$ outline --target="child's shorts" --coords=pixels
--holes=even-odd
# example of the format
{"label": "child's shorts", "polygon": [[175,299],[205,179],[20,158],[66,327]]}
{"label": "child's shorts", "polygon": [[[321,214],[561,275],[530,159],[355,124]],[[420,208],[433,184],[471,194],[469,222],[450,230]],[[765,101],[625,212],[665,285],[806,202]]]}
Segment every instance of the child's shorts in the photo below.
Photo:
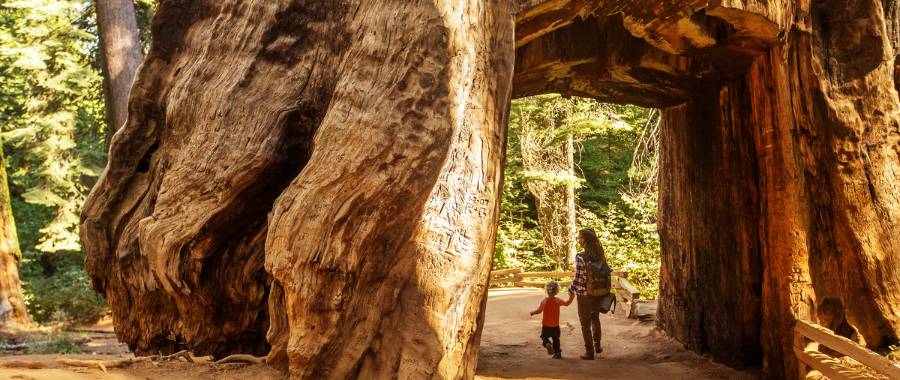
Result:
{"label": "child's shorts", "polygon": [[560,338],[561,334],[561,330],[559,326],[555,326],[551,327],[547,326],[542,326],[541,334],[541,338]]}

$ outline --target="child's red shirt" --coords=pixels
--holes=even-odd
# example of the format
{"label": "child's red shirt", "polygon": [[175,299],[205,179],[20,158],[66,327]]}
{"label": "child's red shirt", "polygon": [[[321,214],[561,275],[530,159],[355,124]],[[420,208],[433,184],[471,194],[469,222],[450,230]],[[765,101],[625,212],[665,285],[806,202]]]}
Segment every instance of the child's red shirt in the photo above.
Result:
{"label": "child's red shirt", "polygon": [[542,303],[543,314],[542,325],[548,327],[555,327],[559,326],[560,308],[560,304],[564,302],[555,297],[546,297]]}
{"label": "child's red shirt", "polygon": [[574,298],[572,294],[570,294],[570,298],[565,301],[554,296],[552,297],[546,297],[542,302],[538,310],[531,313],[543,313],[542,321],[542,325],[548,327],[555,327],[559,326],[560,308],[562,306],[569,306],[572,302]]}

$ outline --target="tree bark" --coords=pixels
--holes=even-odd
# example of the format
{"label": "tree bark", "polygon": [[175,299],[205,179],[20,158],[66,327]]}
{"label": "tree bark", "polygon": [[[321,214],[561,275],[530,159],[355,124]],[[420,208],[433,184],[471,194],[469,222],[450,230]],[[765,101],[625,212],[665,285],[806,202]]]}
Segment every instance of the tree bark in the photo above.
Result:
{"label": "tree bark", "polygon": [[143,52],[134,7],[132,0],[96,0],[97,25],[100,39],[100,49],[102,61],[102,70],[104,77],[104,91],[107,128],[107,140],[124,125],[128,115],[128,96],[137,70],[143,59]]}
{"label": "tree bark", "polygon": [[30,321],[24,302],[18,272],[18,265],[21,255],[10,199],[6,169],[6,163],[2,147],[2,138],[0,138],[0,330],[9,327],[14,327]]}
{"label": "tree bark", "polygon": [[297,378],[469,378],[473,377],[497,218],[506,121],[513,66],[513,9],[509,1],[380,1],[333,3],[290,1],[235,1],[162,2],[155,20],[153,45],[132,90],[129,120],[112,141],[109,167],[86,203],[82,217],[82,236],[93,285],[110,300],[119,336],[139,353],[190,348],[200,353],[267,352],[267,342],[261,332],[269,328],[269,361]]}
{"label": "tree bark", "polygon": [[576,236],[578,228],[577,223],[576,196],[575,190],[576,186],[575,159],[574,155],[575,149],[574,142],[574,138],[571,134],[566,137],[565,149],[568,172],[568,176],[571,180],[567,182],[566,191],[566,230],[567,240],[566,238],[567,261],[563,267],[567,269],[574,269],[575,263],[575,257],[577,253],[577,245]]}
{"label": "tree bark", "polygon": [[719,110],[720,96],[715,90],[698,96],[698,101],[664,110],[661,131],[660,175],[659,184],[659,228],[662,257],[658,316],[660,327],[691,349],[711,353],[719,361],[734,367],[742,367],[760,364],[763,352],[760,341],[761,301],[763,264],[760,257],[758,237],[753,232],[759,225],[759,201],[756,197],[758,174],[753,159],[757,154],[750,128],[742,124],[726,129],[721,124],[729,121],[731,116],[725,112],[742,112],[741,103],[727,103]]}

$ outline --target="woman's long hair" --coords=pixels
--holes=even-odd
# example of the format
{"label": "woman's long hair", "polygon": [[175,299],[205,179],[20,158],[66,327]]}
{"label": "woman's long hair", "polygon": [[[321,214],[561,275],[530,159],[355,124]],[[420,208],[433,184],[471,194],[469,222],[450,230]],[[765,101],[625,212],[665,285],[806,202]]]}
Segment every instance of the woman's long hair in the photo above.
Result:
{"label": "woman's long hair", "polygon": [[589,228],[585,228],[579,232],[579,237],[583,239],[584,243],[585,255],[590,258],[598,258],[606,261],[604,250],[597,237],[593,229]]}

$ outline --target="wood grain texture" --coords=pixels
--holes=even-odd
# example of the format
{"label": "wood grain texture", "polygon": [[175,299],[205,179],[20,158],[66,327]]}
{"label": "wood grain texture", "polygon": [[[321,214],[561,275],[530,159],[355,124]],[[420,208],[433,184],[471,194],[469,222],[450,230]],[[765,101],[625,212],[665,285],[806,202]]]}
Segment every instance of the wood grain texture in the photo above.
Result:
{"label": "wood grain texture", "polygon": [[86,205],[81,229],[94,288],[106,295],[114,311],[118,335],[138,352],[171,351],[185,347],[201,354],[269,353],[270,361],[296,378],[399,377],[472,378],[495,231],[507,110],[513,66],[513,12],[511,2],[452,1],[414,2],[386,1],[367,2],[237,1],[163,2],[154,23],[154,43],[132,91],[129,122],[113,140],[110,165]]}
{"label": "wood grain texture", "polygon": [[[278,199],[271,216],[266,248],[266,267],[282,290],[288,326],[286,347],[272,346],[274,355],[285,349],[291,375],[298,378],[472,378],[497,218],[507,108],[512,70],[513,17],[508,3],[454,0],[419,3],[388,1],[364,5],[366,11],[346,21],[364,37],[353,42],[330,107],[319,128],[311,161]],[[392,30],[384,35],[376,30]]]}
{"label": "wood grain texture", "polygon": [[[254,6],[240,2],[168,2],[161,3],[153,28],[154,42],[132,90],[129,123],[113,138],[109,166],[85,204],[81,233],[87,255],[86,265],[96,289],[107,296],[117,322],[117,334],[139,353],[191,348],[197,353],[223,355],[235,352],[263,355],[269,351],[265,336],[269,324],[267,302],[270,279],[263,266],[268,215],[276,198],[302,169],[311,153],[313,134],[323,118],[335,84],[334,59],[347,48],[349,33],[329,17],[336,11],[328,5],[305,5],[286,1]],[[239,32],[248,34],[245,39],[225,38]]]}

